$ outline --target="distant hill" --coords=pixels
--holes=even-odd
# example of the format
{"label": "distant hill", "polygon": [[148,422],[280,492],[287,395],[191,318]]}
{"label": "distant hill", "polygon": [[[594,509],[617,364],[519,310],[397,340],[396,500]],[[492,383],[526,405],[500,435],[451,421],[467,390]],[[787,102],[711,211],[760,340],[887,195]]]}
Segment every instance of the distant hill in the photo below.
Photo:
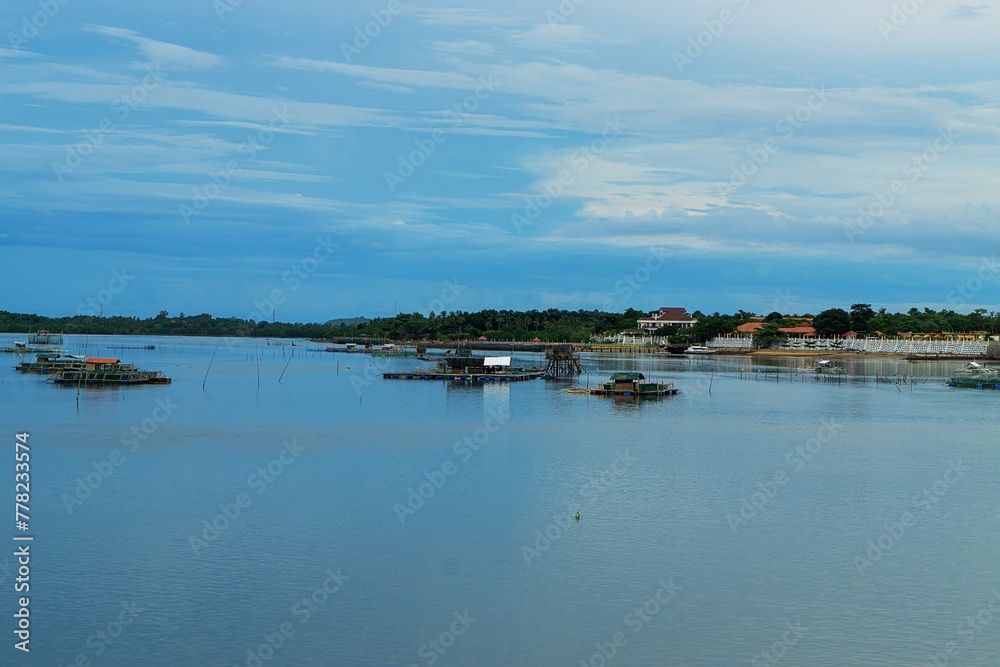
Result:
{"label": "distant hill", "polygon": [[323,326],[332,328],[347,327],[354,327],[358,325],[365,325],[373,321],[369,318],[363,317],[356,317],[354,318],[345,318],[335,319],[325,322]]}

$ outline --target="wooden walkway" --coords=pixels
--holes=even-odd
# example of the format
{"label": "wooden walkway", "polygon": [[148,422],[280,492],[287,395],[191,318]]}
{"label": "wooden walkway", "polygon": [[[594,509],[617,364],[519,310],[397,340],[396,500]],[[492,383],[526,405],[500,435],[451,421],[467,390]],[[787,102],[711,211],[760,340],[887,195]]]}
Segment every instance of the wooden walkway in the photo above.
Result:
{"label": "wooden walkway", "polygon": [[470,373],[452,373],[430,370],[426,371],[390,372],[383,373],[383,379],[418,380],[452,381],[472,384],[503,383],[533,380],[542,376],[542,372],[533,371],[520,373],[500,374]]}

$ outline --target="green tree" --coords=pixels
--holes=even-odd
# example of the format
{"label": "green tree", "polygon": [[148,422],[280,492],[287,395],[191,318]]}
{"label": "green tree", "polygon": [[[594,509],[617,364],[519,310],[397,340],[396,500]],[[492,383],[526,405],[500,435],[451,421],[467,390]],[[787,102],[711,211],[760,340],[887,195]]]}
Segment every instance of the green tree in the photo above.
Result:
{"label": "green tree", "polygon": [[825,336],[838,336],[843,334],[850,330],[852,325],[850,314],[846,311],[839,308],[824,310],[816,315],[813,321],[813,326],[820,335]]}
{"label": "green tree", "polygon": [[876,315],[870,304],[855,303],[851,307],[851,328],[860,335],[866,335],[872,333],[874,329],[871,322]]}
{"label": "green tree", "polygon": [[776,342],[780,342],[788,338],[787,334],[781,330],[780,325],[774,322],[766,323],[759,329],[753,333],[753,340],[756,347],[763,348],[771,347]]}

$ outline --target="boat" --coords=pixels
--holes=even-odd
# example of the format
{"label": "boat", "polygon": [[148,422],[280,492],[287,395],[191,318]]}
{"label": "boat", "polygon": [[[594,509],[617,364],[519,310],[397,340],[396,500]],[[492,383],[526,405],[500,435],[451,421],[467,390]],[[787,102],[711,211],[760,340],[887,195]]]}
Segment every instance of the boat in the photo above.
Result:
{"label": "boat", "polygon": [[797,372],[802,373],[839,374],[843,374],[848,373],[846,369],[838,364],[834,364],[831,360],[820,360],[811,365],[799,367]]}
{"label": "boat", "polygon": [[602,396],[627,397],[637,397],[678,395],[679,391],[672,382],[667,383],[655,382],[644,382],[645,376],[638,372],[620,372],[612,375],[608,381],[591,390],[591,394]]}
{"label": "boat", "polygon": [[52,373],[63,370],[81,370],[85,368],[86,356],[46,352],[39,352],[36,356],[36,360],[32,362],[24,361],[15,366],[15,370],[22,373]]}
{"label": "boat", "polygon": [[714,350],[706,346],[700,345],[692,345],[684,350],[684,354],[699,355],[709,355],[716,354],[716,350]]}
{"label": "boat", "polygon": [[49,381],[55,384],[98,385],[129,385],[152,384],[170,384],[172,380],[159,371],[144,371],[137,368],[134,364],[122,363],[116,358],[87,358],[83,368],[59,370],[50,377]]}

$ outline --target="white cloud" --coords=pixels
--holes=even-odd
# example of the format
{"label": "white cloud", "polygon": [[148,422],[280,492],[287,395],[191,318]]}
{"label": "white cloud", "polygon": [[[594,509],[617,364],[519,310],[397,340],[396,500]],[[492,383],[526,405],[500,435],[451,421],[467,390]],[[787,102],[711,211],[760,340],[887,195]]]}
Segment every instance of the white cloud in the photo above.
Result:
{"label": "white cloud", "polygon": [[525,20],[517,16],[488,9],[478,9],[453,7],[445,8],[422,8],[410,5],[404,13],[416,17],[421,23],[438,28],[463,29],[484,29],[493,30],[499,27],[520,25]]}
{"label": "white cloud", "polygon": [[192,49],[184,46],[156,40],[141,36],[138,32],[127,29],[105,26],[94,26],[89,30],[106,36],[131,42],[136,46],[141,54],[150,61],[142,64],[159,64],[162,68],[175,69],[210,69],[224,64],[224,59],[217,55]]}
{"label": "white cloud", "polygon": [[18,49],[12,49],[4,47],[0,47],[0,59],[26,59],[37,58],[38,54],[31,52]]}
{"label": "white cloud", "polygon": [[451,72],[387,68],[348,64],[331,61],[322,61],[304,58],[281,56],[271,60],[270,63],[278,67],[310,71],[327,72],[389,84],[413,87],[473,89],[479,84],[473,77]]}
{"label": "white cloud", "polygon": [[989,5],[982,4],[980,5],[957,5],[948,11],[947,18],[955,20],[973,20],[985,18],[988,14]]}
{"label": "white cloud", "polygon": [[429,44],[429,48],[435,51],[442,53],[460,55],[475,55],[482,56],[494,54],[495,49],[491,44],[481,41],[466,39],[461,40],[441,41],[434,41]]}

